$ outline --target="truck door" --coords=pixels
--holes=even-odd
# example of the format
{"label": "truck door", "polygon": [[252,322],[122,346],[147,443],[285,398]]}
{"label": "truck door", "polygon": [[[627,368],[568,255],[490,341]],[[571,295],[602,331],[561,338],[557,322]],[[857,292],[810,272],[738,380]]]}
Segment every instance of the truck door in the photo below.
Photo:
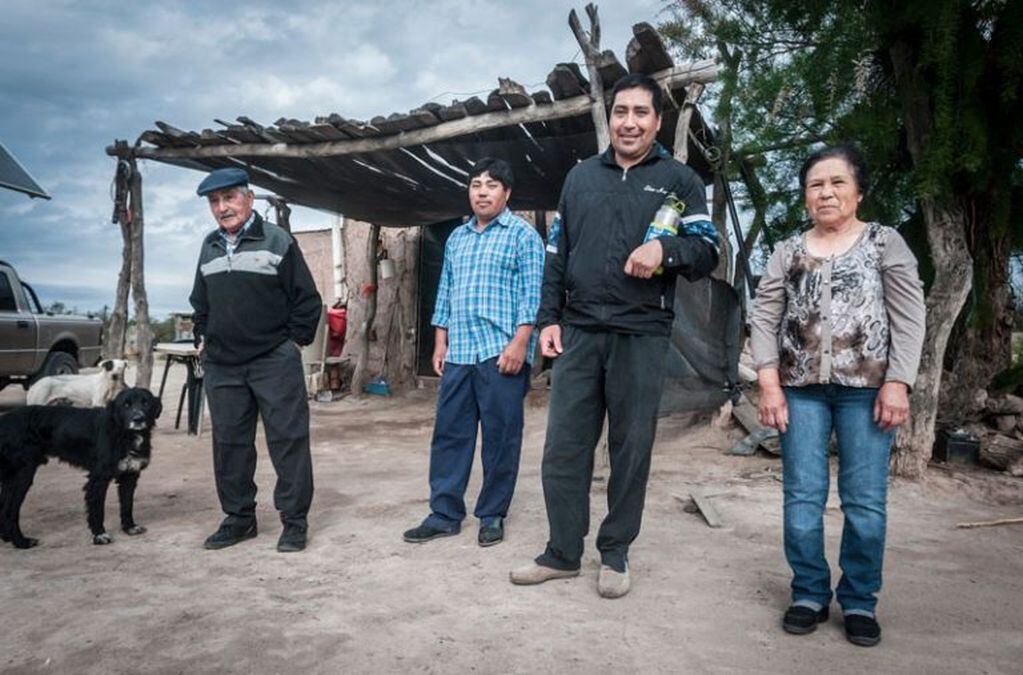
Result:
{"label": "truck door", "polygon": [[17,300],[16,293],[20,295],[20,283],[7,268],[0,267],[0,376],[23,376],[34,372],[35,353],[37,340],[37,331],[35,317]]}

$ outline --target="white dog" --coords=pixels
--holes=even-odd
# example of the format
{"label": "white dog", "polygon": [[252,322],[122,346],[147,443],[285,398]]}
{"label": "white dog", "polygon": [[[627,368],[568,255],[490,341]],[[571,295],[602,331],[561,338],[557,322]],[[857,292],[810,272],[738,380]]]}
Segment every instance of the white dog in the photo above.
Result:
{"label": "white dog", "polygon": [[27,393],[26,402],[30,405],[46,405],[61,400],[70,401],[72,405],[84,407],[102,407],[115,398],[117,394],[125,388],[124,375],[127,363],[121,359],[102,360],[96,372],[78,374],[50,376],[41,378],[30,387]]}

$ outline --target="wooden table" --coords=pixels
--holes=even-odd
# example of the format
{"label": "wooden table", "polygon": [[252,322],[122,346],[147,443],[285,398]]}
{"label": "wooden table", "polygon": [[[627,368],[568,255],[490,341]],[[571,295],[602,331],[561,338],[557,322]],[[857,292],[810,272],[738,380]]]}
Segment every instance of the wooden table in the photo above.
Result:
{"label": "wooden table", "polygon": [[191,341],[187,342],[169,342],[157,343],[153,348],[154,354],[165,356],[166,361],[158,396],[162,398],[169,370],[173,363],[183,363],[187,369],[187,380],[181,391],[174,429],[180,428],[181,414],[187,395],[187,416],[188,434],[195,435],[201,434],[204,401],[203,372],[198,350]]}

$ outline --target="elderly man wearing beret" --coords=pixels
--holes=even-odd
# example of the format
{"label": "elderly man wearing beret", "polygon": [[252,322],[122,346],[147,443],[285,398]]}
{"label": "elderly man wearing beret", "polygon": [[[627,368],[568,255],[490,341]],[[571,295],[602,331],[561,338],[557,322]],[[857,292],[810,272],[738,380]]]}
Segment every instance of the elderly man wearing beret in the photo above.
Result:
{"label": "elderly man wearing beret", "polygon": [[303,256],[290,233],[254,213],[248,174],[242,169],[228,168],[213,171],[198,186],[197,195],[206,198],[218,227],[203,240],[190,301],[194,309],[194,335],[201,354],[212,423],[215,483],[225,517],[218,530],[205,540],[205,549],[221,549],[257,536],[255,511],[256,417],[262,417],[270,457],[278,476],[273,499],[284,526],[276,547],[281,552],[303,551],[307,537],[307,515],[314,490],[309,438],[309,407],[299,347],[313,341],[323,305]]}

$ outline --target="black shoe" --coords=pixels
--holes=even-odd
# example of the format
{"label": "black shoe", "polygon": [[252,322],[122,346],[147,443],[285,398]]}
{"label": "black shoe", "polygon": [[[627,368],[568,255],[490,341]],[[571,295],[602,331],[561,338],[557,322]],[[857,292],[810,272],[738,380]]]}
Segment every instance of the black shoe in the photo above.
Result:
{"label": "black shoe", "polygon": [[503,520],[500,518],[494,518],[481,522],[478,534],[478,542],[481,547],[488,547],[500,543],[503,539],[504,534],[503,525]]}
{"label": "black shoe", "polygon": [[861,646],[869,647],[878,644],[881,639],[881,629],[875,618],[859,614],[846,614],[844,617],[845,631],[847,639],[852,643]]}
{"label": "black shoe", "polygon": [[221,524],[217,531],[205,539],[204,543],[204,548],[210,550],[216,550],[228,547],[257,536],[257,530],[256,521],[246,524],[233,524],[225,522]]}
{"label": "black shoe", "polygon": [[457,527],[453,530],[444,530],[433,527],[424,523],[417,527],[404,532],[403,537],[406,542],[413,543],[423,543],[437,538],[458,535],[461,527]]}
{"label": "black shoe", "polygon": [[277,552],[298,552],[306,549],[307,533],[306,528],[299,525],[291,524],[285,524],[282,532],[277,543]]}
{"label": "black shoe", "polygon": [[792,634],[801,635],[808,634],[816,630],[818,624],[828,621],[829,615],[829,610],[827,606],[818,611],[816,611],[809,607],[801,605],[794,605],[789,607],[784,616],[782,625],[784,630]]}

